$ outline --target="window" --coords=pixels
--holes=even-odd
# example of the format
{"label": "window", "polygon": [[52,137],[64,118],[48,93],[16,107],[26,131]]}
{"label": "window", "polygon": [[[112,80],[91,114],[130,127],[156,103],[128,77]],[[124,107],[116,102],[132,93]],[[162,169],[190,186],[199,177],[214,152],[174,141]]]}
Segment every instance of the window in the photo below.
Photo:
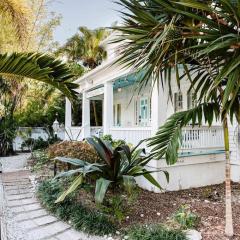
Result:
{"label": "window", "polygon": [[183,100],[182,93],[180,92],[176,92],[178,93],[174,93],[174,108],[175,112],[181,111],[183,108]]}
{"label": "window", "polygon": [[138,113],[138,102],[139,101],[135,100],[134,108],[135,114],[135,124],[137,127],[139,118]]}
{"label": "window", "polygon": [[114,104],[113,107],[113,123],[115,127],[116,125],[116,120],[115,122],[116,116],[116,109]]}
{"label": "window", "polygon": [[74,100],[71,106],[72,106],[72,111],[71,109],[72,113],[71,115],[72,117],[71,122],[71,126],[75,127],[82,126],[82,100],[80,98],[76,98],[78,99]]}
{"label": "window", "polygon": [[188,92],[187,99],[187,105],[188,109],[191,109],[196,106],[196,99],[194,99],[194,94],[195,93],[191,92],[189,94]]}
{"label": "window", "polygon": [[149,121],[149,102],[148,98],[144,97],[140,99],[140,109],[139,122],[141,126],[147,126]]}
{"label": "window", "polygon": [[113,114],[114,122],[114,126],[121,126],[121,104],[117,104],[113,106]]}
{"label": "window", "polygon": [[121,104],[117,104],[117,126],[121,126]]}

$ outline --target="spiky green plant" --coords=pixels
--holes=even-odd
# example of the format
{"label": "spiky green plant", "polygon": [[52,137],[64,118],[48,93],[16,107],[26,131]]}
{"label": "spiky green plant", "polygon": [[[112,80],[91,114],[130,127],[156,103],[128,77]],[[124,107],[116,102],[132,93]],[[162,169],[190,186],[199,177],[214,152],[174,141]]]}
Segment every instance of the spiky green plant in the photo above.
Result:
{"label": "spiky green plant", "polygon": [[[111,144],[103,141],[99,138],[95,137],[93,138],[87,138],[87,140],[94,148],[98,154],[100,159],[103,164],[91,164],[87,162],[78,159],[57,157],[55,160],[67,163],[75,166],[76,169],[61,173],[55,177],[58,178],[75,175],[75,179],[69,188],[60,196],[56,202],[60,202],[64,200],[66,196],[76,190],[84,181],[84,177],[88,176],[94,180],[96,180],[95,195],[95,199],[96,203],[102,203],[104,199],[105,195],[107,191],[110,186],[114,189],[120,186],[125,187],[128,192],[134,187],[135,183],[135,177],[142,176],[148,180],[152,184],[158,188],[162,189],[160,185],[150,173],[159,172],[162,170],[150,171],[149,169],[148,171],[146,166],[151,159],[147,157],[142,156],[143,149],[137,149],[138,145],[131,150],[128,145],[121,145],[115,148],[112,148]],[[168,181],[168,174],[166,171],[162,171],[165,175]]]}

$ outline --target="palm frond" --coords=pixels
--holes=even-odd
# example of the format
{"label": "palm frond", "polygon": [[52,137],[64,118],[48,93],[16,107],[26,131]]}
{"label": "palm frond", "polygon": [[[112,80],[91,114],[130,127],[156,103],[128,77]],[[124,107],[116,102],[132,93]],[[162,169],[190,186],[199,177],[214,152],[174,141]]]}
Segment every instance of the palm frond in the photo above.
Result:
{"label": "palm frond", "polygon": [[73,76],[68,67],[60,61],[50,56],[45,54],[35,53],[14,53],[10,54],[0,54],[0,76],[17,77],[24,77],[29,78],[49,84],[60,90],[63,94],[71,99],[75,98],[77,94],[76,90],[78,85],[72,82]]}
{"label": "palm frond", "polygon": [[182,136],[181,129],[185,126],[191,122],[192,126],[198,125],[202,125],[203,119],[210,127],[214,118],[217,119],[220,117],[220,112],[219,105],[214,102],[212,103],[203,103],[192,109],[185,111],[176,113],[169,117],[162,127],[160,127],[156,135],[148,140],[149,142],[148,146],[152,148],[149,158],[153,159],[158,160],[165,157],[167,164],[175,164],[177,160],[178,156],[178,151],[181,145],[181,140]]}

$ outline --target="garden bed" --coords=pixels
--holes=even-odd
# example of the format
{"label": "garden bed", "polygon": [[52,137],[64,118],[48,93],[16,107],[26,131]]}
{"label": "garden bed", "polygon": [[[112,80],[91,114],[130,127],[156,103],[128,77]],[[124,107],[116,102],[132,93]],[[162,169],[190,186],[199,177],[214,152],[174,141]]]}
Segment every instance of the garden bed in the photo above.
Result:
{"label": "garden bed", "polygon": [[[109,206],[109,200],[105,203],[103,208],[95,205],[93,194],[94,190],[94,186],[86,186],[85,190],[79,190],[75,193],[74,200],[83,207],[84,211],[92,213],[90,217],[92,222],[99,217],[97,213],[103,214],[110,217],[109,219],[115,221],[111,222],[108,222],[108,218],[100,218],[106,221],[107,226],[111,233],[115,234],[116,231],[125,232],[125,230],[133,227],[133,226],[158,224],[162,224],[166,226],[172,226],[173,229],[179,228],[173,220],[174,216],[182,206],[188,206],[192,212],[199,217],[199,223],[195,228],[202,233],[203,240],[225,240],[224,233],[225,201],[224,197],[225,191],[224,183],[223,184],[206,187],[159,194],[139,189],[135,193],[130,199],[125,192],[119,194],[114,198],[116,194],[108,193],[106,199],[111,199],[111,206]],[[239,220],[240,212],[240,184],[233,184],[232,188],[233,192],[233,204],[234,226],[235,235],[233,239],[238,240],[240,239],[240,224]],[[38,169],[36,169],[38,173],[40,168],[40,175],[47,173],[46,175],[52,175],[52,164],[46,163],[44,159],[42,168],[41,163]],[[91,229],[91,224],[83,227],[84,228],[90,227],[89,233],[96,234],[102,233]],[[106,229],[102,224],[99,229]],[[54,212],[59,214],[59,210],[55,209]],[[82,226],[78,225],[77,228],[81,230]],[[111,223],[115,224],[111,227],[110,227]],[[115,216],[113,220],[112,216]],[[68,217],[66,220],[69,221]]]}
{"label": "garden bed", "polygon": [[[119,230],[120,232],[124,231],[132,226],[157,224],[172,225],[172,216],[178,211],[179,207],[186,205],[190,207],[191,211],[201,218],[196,229],[201,232],[204,240],[225,240],[224,233],[224,184],[195,189],[159,194],[146,191],[140,190],[136,199],[134,199],[134,203],[127,205],[128,209],[124,214],[123,220],[113,227],[112,230]],[[240,212],[240,184],[233,184],[233,199],[234,201],[233,206],[235,235],[234,240],[240,239],[240,224],[239,220]],[[82,194],[78,196],[79,201],[83,203],[93,210],[95,207],[93,201],[88,194]]]}

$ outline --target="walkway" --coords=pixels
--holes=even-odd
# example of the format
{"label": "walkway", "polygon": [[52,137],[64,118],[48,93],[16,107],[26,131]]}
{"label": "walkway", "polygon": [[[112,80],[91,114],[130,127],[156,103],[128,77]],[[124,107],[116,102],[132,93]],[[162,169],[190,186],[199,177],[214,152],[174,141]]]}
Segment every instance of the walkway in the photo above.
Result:
{"label": "walkway", "polygon": [[[99,240],[102,238],[88,236],[80,232],[75,231],[71,226],[59,220],[55,217],[50,215],[39,203],[34,194],[34,186],[31,182],[31,175],[29,171],[23,169],[28,155],[20,155],[19,157],[9,158],[8,159],[2,158],[0,160],[3,164],[3,169],[4,173],[0,175],[0,196],[1,206],[0,210],[1,224],[1,240],[86,240],[84,239]],[[15,170],[11,172],[11,166]],[[12,162],[9,165],[8,160]],[[12,161],[15,161],[15,165]]]}

